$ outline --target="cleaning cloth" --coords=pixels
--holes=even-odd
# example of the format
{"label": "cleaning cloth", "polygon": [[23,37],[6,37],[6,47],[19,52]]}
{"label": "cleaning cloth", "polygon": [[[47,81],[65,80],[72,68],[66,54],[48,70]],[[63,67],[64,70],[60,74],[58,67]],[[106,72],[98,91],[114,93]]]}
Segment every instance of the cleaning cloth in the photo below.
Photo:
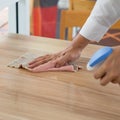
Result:
{"label": "cleaning cloth", "polygon": [[29,63],[35,59],[36,58],[40,56],[41,55],[37,55],[32,53],[27,53],[23,55],[14,60],[10,63],[9,62],[8,67],[17,68],[23,68],[32,72],[39,72],[54,71],[64,71],[75,72],[82,68],[82,67],[74,63],[68,64],[64,66],[57,68],[55,66],[55,61],[50,61],[44,64],[42,64],[37,67],[33,69],[29,68],[29,64],[27,63]]}

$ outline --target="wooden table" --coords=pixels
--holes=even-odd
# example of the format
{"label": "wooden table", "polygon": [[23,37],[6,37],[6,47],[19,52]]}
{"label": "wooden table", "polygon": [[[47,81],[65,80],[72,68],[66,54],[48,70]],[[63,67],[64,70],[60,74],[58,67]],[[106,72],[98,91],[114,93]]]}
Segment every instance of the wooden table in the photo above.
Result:
{"label": "wooden table", "polygon": [[[39,53],[40,51],[49,52],[56,52],[66,47],[70,43],[67,41],[50,39],[48,38],[31,37],[9,34],[5,36],[0,36],[0,120],[120,120],[120,87],[117,85],[110,84],[105,87],[100,86],[98,81],[93,78],[93,73],[89,72],[84,68],[81,71],[73,73],[69,72],[54,72],[32,73],[22,69],[18,69],[12,68],[7,67],[7,64],[19,56],[27,52],[32,52]],[[90,45],[83,51],[82,57],[90,57],[99,47],[94,45]],[[85,60],[80,63],[85,63]]]}

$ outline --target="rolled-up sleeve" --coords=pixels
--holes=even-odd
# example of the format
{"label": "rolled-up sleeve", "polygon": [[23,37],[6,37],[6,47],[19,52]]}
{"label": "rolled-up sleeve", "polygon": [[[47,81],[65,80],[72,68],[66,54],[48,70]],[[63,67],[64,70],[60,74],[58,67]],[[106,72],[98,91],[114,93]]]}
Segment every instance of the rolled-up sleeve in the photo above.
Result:
{"label": "rolled-up sleeve", "polygon": [[113,24],[120,19],[120,0],[97,0],[97,1],[90,15],[80,31],[80,34],[89,40],[94,41],[95,41],[99,42],[104,35]]}

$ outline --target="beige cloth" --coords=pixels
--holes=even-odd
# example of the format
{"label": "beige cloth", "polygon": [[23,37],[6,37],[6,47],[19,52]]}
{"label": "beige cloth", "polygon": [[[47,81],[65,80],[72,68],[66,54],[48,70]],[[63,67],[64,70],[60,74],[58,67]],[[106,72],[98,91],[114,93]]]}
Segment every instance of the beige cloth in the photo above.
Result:
{"label": "beige cloth", "polygon": [[50,61],[50,62],[43,64],[41,66],[40,65],[38,69],[34,70],[33,70],[28,67],[28,63],[32,61],[36,58],[40,56],[41,55],[37,55],[32,53],[27,53],[14,60],[12,62],[8,64],[8,67],[17,68],[23,68],[33,72],[37,72],[50,71],[73,71],[71,72],[75,71],[79,71],[77,70],[81,69],[81,66],[77,65],[78,64],[73,64],[60,67],[61,68],[56,68],[54,67],[54,63]]}

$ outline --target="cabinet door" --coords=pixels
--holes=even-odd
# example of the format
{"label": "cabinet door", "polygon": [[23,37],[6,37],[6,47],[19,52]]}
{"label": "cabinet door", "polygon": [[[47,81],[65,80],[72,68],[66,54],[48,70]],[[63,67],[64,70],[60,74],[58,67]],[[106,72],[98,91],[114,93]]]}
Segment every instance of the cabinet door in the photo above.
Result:
{"label": "cabinet door", "polygon": [[9,5],[14,3],[14,4],[20,0],[0,0],[0,10],[8,6],[9,6]]}
{"label": "cabinet door", "polygon": [[30,15],[29,12],[30,12],[29,8],[30,4],[29,6],[29,0],[0,0],[0,10],[1,10],[6,7],[8,7],[8,12],[9,10],[8,16],[9,32],[12,33],[16,33],[28,35],[30,34],[30,17],[29,19]]}

